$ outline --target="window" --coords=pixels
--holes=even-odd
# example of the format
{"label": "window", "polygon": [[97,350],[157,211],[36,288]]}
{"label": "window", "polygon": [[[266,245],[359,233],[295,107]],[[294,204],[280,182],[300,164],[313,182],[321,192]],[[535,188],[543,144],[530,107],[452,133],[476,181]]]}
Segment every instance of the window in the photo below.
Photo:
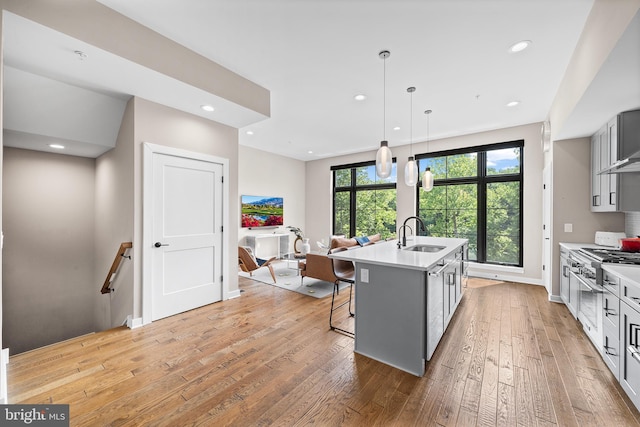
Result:
{"label": "window", "polygon": [[523,266],[522,235],[522,190],[523,186],[522,161],[523,141],[511,142],[417,156],[420,174],[429,166],[434,176],[434,189],[429,193],[418,188],[418,200],[417,215],[424,219],[430,236],[465,238],[469,239],[469,259],[482,263]]}
{"label": "window", "polygon": [[380,233],[383,239],[395,234],[396,226],[396,164],[394,159],[392,173],[387,179],[379,179],[375,172],[375,162],[370,162],[332,167],[334,188],[333,207],[333,233],[350,237]]}

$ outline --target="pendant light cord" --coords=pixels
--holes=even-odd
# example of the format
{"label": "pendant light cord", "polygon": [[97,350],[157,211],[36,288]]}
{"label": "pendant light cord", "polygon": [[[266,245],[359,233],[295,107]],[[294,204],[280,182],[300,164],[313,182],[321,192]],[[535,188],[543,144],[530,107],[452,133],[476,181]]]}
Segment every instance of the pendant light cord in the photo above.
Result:
{"label": "pendant light cord", "polygon": [[383,59],[383,140],[386,141],[386,86],[386,56],[384,56]]}
{"label": "pendant light cord", "polygon": [[414,87],[413,90],[410,90],[409,89],[413,88],[408,88],[409,92],[410,92],[410,154],[413,158],[412,145],[412,140],[413,142],[412,134],[413,122],[412,118],[413,116],[412,110],[413,104],[412,98],[413,100],[413,92],[416,91]]}

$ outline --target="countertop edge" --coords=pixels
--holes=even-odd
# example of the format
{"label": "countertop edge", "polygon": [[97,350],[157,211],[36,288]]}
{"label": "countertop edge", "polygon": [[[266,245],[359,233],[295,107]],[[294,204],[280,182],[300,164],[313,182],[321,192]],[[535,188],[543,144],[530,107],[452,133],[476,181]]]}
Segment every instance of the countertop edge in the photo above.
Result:
{"label": "countertop edge", "polygon": [[421,244],[442,245],[447,247],[439,252],[431,253],[412,252],[397,248],[397,241],[392,241],[382,242],[377,244],[342,252],[328,256],[332,258],[361,263],[371,264],[391,267],[427,271],[438,264],[439,261],[449,256],[461,247],[468,243],[468,239],[425,237],[424,236],[413,237],[407,247],[417,244]]}

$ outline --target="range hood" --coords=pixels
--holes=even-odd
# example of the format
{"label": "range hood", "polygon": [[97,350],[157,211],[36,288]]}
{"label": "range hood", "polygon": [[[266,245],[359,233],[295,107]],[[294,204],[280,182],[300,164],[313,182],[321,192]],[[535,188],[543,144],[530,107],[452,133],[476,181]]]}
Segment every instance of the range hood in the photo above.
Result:
{"label": "range hood", "polygon": [[637,173],[640,172],[640,151],[633,154],[627,158],[622,160],[617,161],[608,167],[601,170],[598,174],[608,174],[629,173],[633,172]]}

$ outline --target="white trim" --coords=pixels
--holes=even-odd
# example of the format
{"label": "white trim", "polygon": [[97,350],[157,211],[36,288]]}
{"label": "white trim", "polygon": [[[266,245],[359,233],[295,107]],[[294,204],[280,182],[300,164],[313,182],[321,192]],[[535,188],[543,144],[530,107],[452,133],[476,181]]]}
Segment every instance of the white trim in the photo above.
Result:
{"label": "white trim", "polygon": [[7,374],[7,365],[9,361],[9,348],[1,349],[0,356],[0,377],[1,381],[0,388],[0,404],[8,404],[8,397]]}
{"label": "white trim", "polygon": [[143,326],[143,321],[142,317],[134,318],[130,315],[128,315],[126,320],[125,322],[126,326],[130,329],[135,329],[139,327]]}
{"label": "white trim", "polygon": [[469,277],[474,277],[494,280],[505,281],[520,283],[535,285],[543,286],[542,280],[537,279],[519,276],[515,276],[502,274],[497,274],[489,272],[484,272],[472,271],[469,268]]}
{"label": "white trim", "polygon": [[230,299],[237,298],[241,296],[241,293],[239,289],[233,291],[229,291],[228,295],[228,299]]}
{"label": "white trim", "polygon": [[564,304],[564,302],[561,297],[561,296],[554,295],[550,294],[548,298],[549,301],[552,302],[556,303],[560,303]]}
{"label": "white trim", "polygon": [[469,263],[469,271],[480,271],[509,273],[512,274],[524,274],[524,268],[522,267],[509,266],[490,264],[477,263],[473,261]]}
{"label": "white trim", "polygon": [[[152,201],[153,154],[162,154],[208,162],[222,165],[224,180],[222,184],[223,193],[222,212],[222,224],[225,231],[222,235],[222,277],[229,277],[229,251],[225,248],[230,248],[229,239],[229,186],[230,177],[229,172],[229,159],[177,148],[143,142],[143,163],[142,186],[143,205],[142,230],[142,325],[151,323],[152,315],[151,311],[152,303],[152,297],[150,285],[146,283],[152,276],[152,266],[150,249],[152,245],[152,234],[146,230],[152,230],[153,209]],[[231,298],[227,280],[222,281],[222,301]]]}

